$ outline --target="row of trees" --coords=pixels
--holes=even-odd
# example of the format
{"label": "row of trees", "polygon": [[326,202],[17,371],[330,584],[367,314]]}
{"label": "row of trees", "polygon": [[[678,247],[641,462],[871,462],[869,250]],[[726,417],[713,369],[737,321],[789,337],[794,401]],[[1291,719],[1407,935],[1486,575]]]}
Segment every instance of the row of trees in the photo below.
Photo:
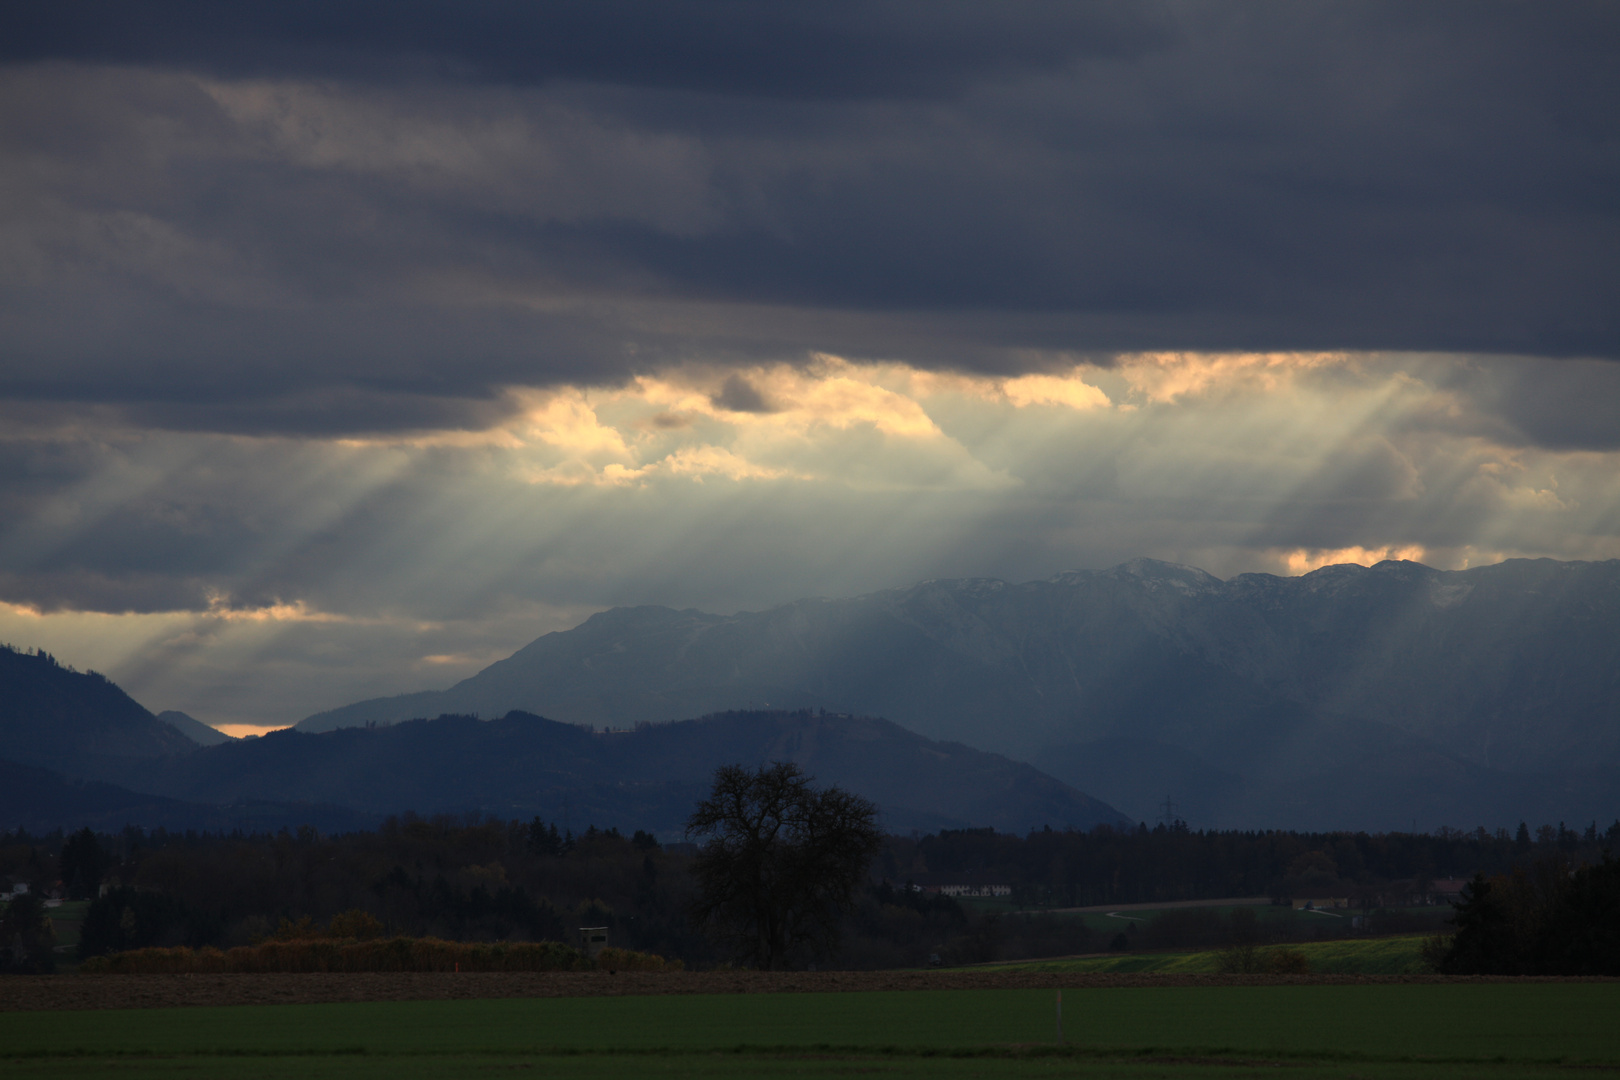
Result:
{"label": "row of trees", "polygon": [[[875,967],[1075,953],[1108,947],[1144,948],[1248,943],[1256,935],[1242,914],[1224,919],[1207,912],[1173,912],[1105,941],[1074,918],[1023,915],[998,919],[909,884],[924,876],[991,879],[1011,886],[1016,904],[1064,906],[1184,900],[1255,894],[1356,896],[1371,910],[1439,875],[1485,874],[1471,893],[1476,908],[1552,911],[1556,904],[1510,902],[1537,857],[1571,868],[1597,861],[1620,827],[1467,834],[1446,829],[1435,835],[1190,831],[1183,827],[1039,831],[1020,838],[984,830],[949,830],[927,836],[883,837],[871,803],[836,788],[819,790],[794,765],[723,769],[689,821],[690,844],[668,849],[647,833],[590,828],[578,836],[545,821],[400,817],[371,832],[326,837],[309,828],[274,835],[145,833],[0,836],[0,876],[96,897],[82,928],[81,953],[87,956],[153,945],[230,946],[260,941],[284,925],[360,911],[393,934],[475,941],[566,940],[580,926],[609,926],[615,944],[700,965],[731,961],[766,967],[825,962],[848,967]],[[1400,914],[1377,912],[1371,921],[1397,931]],[[1465,929],[1458,948],[1480,952]]]}
{"label": "row of trees", "polygon": [[[712,794],[692,814],[690,833],[704,842],[696,853],[666,851],[651,834],[589,828],[579,836],[545,822],[393,818],[378,831],[324,838],[310,828],[273,835],[125,834],[101,838],[86,828],[51,845],[20,835],[0,839],[0,871],[43,888],[59,883],[74,897],[96,897],[83,921],[79,953],[85,957],[149,946],[232,946],[257,942],[288,923],[326,921],[343,912],[364,912],[394,933],[468,941],[568,940],[579,926],[609,926],[615,944],[701,963],[735,960],[768,968],[834,958],[849,925],[856,953],[843,958],[859,966],[862,943],[881,942],[920,908],[914,896],[900,902],[867,888],[867,868],[883,842],[872,803],[836,788],[819,790],[793,765],[718,770]],[[950,924],[966,922],[957,904],[935,903]]]}
{"label": "row of trees", "polygon": [[1516,833],[1442,829],[1433,834],[1263,831],[1191,831],[1182,825],[1115,829],[1105,825],[1086,831],[1042,829],[1021,837],[985,829],[951,830],[914,838],[891,838],[879,861],[880,873],[896,881],[927,874],[954,873],[1008,884],[1018,905],[1062,907],[1268,895],[1274,898],[1344,896],[1369,909],[1403,904],[1414,894],[1422,895],[1434,879],[1500,874],[1553,854],[1575,863],[1596,861],[1609,848],[1620,847],[1620,820],[1604,830],[1593,821],[1580,830],[1545,825],[1534,834],[1522,823]]}

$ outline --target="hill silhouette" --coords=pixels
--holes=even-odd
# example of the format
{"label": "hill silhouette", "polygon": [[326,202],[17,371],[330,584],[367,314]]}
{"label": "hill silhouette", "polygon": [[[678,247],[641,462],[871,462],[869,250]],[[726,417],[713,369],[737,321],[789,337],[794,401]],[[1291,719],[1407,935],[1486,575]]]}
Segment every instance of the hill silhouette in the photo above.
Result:
{"label": "hill silhouette", "polygon": [[398,812],[494,814],[505,818],[534,816],[677,833],[720,764],[794,760],[827,783],[838,783],[877,802],[889,827],[901,830],[988,825],[1003,829],[1124,823],[1119,812],[1028,765],[959,745],[932,741],[884,720],[797,712],[735,713],[603,734],[518,711],[491,722],[451,715],[375,729],[346,729],[317,735],[287,731],[201,747],[172,726],[177,713],[156,719],[107,678],[66,668],[47,654],[0,650],[0,827],[117,829],[127,824],[167,828],[250,829],[312,824],[329,829],[359,828]]}
{"label": "hill silhouette", "polygon": [[1129,824],[1117,811],[1028,765],[956,744],[935,742],[881,719],[782,711],[736,712],[627,731],[597,732],[518,711],[489,722],[459,715],[412,721],[384,728],[348,729],[318,734],[284,731],[203,750],[182,759],[148,763],[140,769],[141,788],[193,802],[216,803],[269,799],[338,804],[369,815],[403,811],[492,814],[507,819],[540,815],[550,820],[677,833],[720,764],[795,761],[820,782],[837,784],[877,802],[886,828],[899,831],[975,826],[1022,832],[1040,826],[1089,828],[1100,823]]}
{"label": "hill silhouette", "polygon": [[165,710],[155,715],[157,719],[168,724],[199,745],[208,746],[217,745],[231,741],[234,737],[226,734],[180,711],[174,710]]}
{"label": "hill silhouette", "polygon": [[152,714],[104,676],[64,666],[46,652],[25,652],[6,646],[0,648],[0,759],[47,768],[72,775],[113,779],[122,774],[126,761],[182,755],[198,749],[198,744]]}
{"label": "hill silhouette", "polygon": [[0,760],[0,830],[23,829],[36,834],[57,830],[72,831],[87,826],[101,833],[115,833],[128,826],[175,831],[269,831],[310,825],[325,832],[342,832],[374,827],[377,818],[336,806],[248,800],[225,805],[201,804],[136,792],[109,782],[66,778],[50,770]]}

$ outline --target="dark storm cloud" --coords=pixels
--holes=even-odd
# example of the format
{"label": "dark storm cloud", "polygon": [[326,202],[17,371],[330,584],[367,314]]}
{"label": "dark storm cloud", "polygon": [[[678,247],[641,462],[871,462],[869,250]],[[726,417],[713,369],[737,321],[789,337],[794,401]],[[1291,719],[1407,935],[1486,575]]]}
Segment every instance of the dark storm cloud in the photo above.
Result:
{"label": "dark storm cloud", "polygon": [[1079,56],[1131,55],[1164,37],[1153,6],[1128,4],[1066,5],[1007,1],[993,10],[972,2],[826,2],[814,4],[764,4],[749,0],[712,0],[674,4],[653,0],[580,0],[576,2],[361,0],[342,3],[278,0],[219,4],[202,0],[131,5],[114,0],[64,1],[17,14],[0,49],[0,60],[66,59],[183,66],[228,76],[298,74],[392,78],[429,76],[532,85],[565,79],[771,98],[837,99],[952,94],[977,79],[1059,65]]}
{"label": "dark storm cloud", "polygon": [[172,573],[133,574],[116,569],[110,573],[80,568],[66,571],[55,570],[22,574],[0,571],[0,598],[45,613],[69,611],[129,612],[141,613],[206,610],[217,582],[185,577]]}
{"label": "dark storm cloud", "polygon": [[1620,448],[1620,366],[1589,361],[1554,365],[1534,362],[1492,365],[1483,376],[1475,376],[1474,405],[1482,414],[1496,416],[1513,426],[1519,437],[1516,441],[1558,449],[1612,451]]}
{"label": "dark storm cloud", "polygon": [[[613,382],[666,363],[799,360],[816,350],[994,372],[1047,365],[1050,351],[1380,349],[1620,357],[1620,10],[1611,4],[959,4],[57,4],[9,13],[0,40],[0,146],[9,270],[0,269],[0,381],[12,402],[103,405],[134,425],[292,434],[483,426],[502,411],[502,386]],[[1529,440],[1568,446],[1602,436],[1557,390],[1479,398]]]}

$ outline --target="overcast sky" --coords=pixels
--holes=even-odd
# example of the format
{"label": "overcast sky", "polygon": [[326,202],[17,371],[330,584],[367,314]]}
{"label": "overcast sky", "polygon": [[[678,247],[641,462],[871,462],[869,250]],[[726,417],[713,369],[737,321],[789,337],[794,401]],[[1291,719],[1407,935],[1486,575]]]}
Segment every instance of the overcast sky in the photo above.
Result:
{"label": "overcast sky", "polygon": [[1402,556],[1453,569],[1518,556],[1620,558],[1620,8],[1612,3],[503,3],[53,3],[0,14],[0,636],[109,673],[151,709],[180,708],[212,723],[278,725],[365,696],[449,685],[537,636],[616,603],[661,603],[727,612],[950,576],[1039,577],[1149,554],[1228,575]]}

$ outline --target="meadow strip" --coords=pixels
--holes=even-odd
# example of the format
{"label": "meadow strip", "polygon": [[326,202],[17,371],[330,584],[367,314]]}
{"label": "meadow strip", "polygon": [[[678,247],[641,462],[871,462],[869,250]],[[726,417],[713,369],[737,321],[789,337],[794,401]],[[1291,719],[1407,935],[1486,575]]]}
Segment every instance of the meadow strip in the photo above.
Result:
{"label": "meadow strip", "polygon": [[[1379,938],[1343,939],[1261,946],[1256,950],[1262,958],[1282,948],[1300,954],[1310,973],[1345,975],[1415,975],[1433,972],[1422,951],[1430,936],[1418,934]],[[996,962],[993,966],[1000,970],[1089,973],[1153,973],[1176,974],[1220,973],[1225,948],[1115,954],[1080,957]]]}

